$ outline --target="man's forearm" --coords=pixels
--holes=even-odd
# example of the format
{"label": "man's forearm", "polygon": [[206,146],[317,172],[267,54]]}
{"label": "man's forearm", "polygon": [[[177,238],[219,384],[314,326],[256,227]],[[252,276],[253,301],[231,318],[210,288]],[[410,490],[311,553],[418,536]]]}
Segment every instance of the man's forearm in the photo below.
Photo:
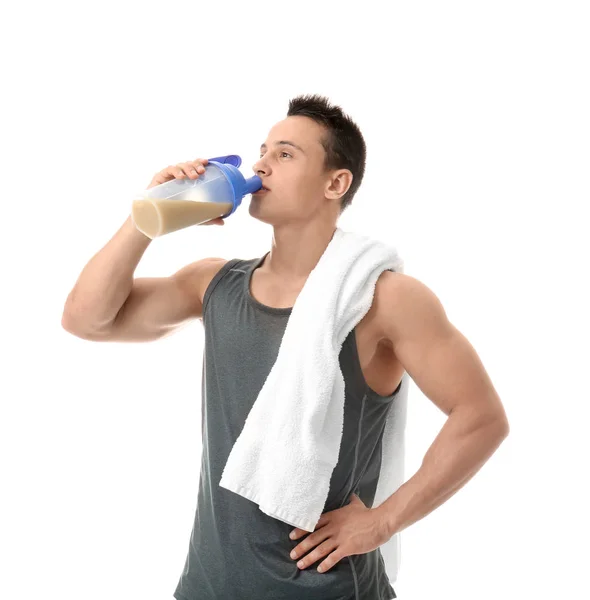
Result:
{"label": "man's forearm", "polygon": [[425,455],[420,469],[382,504],[375,508],[390,537],[427,515],[447,500],[466,483],[471,479],[496,450],[508,434],[508,428],[505,421],[497,418],[475,415],[470,411],[459,408],[451,412],[444,425]]}
{"label": "man's forearm", "polygon": [[67,330],[87,331],[107,327],[113,320],[130,294],[133,285],[134,273],[140,260],[151,242],[150,238],[137,229],[130,214],[124,223],[107,244],[90,259],[83,269],[67,298],[63,311],[62,324]]}

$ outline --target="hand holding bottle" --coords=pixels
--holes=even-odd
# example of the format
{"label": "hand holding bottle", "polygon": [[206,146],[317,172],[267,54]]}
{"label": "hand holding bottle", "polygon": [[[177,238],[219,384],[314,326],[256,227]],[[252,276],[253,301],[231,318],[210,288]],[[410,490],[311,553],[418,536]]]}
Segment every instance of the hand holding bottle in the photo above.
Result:
{"label": "hand holding bottle", "polygon": [[194,225],[209,224],[225,225],[225,219],[235,212],[246,195],[256,193],[262,186],[262,179],[257,174],[247,178],[238,170],[242,158],[238,155],[225,155],[208,159],[200,159],[167,167],[154,176],[148,189],[138,192],[132,202],[132,219],[138,230],[151,239]]}
{"label": "hand holding bottle", "polygon": [[[146,190],[174,179],[182,179],[188,177],[193,180],[196,179],[205,172],[205,167],[208,163],[208,159],[204,158],[199,158],[191,161],[169,166],[154,175]],[[200,225],[225,225],[224,218],[218,217],[199,224]]]}

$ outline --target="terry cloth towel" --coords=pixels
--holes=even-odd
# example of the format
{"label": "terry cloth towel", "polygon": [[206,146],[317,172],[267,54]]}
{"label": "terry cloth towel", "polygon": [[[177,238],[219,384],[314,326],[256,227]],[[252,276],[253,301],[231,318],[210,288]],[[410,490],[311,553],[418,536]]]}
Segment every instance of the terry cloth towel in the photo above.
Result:
{"label": "terry cloth towel", "polygon": [[[288,320],[276,360],[247,417],[226,462],[219,485],[256,503],[265,514],[309,532],[313,532],[326,502],[332,472],[338,459],[343,429],[344,401],[344,381],[338,358],[344,340],[372,306],[376,281],[384,270],[403,272],[403,263],[396,249],[366,236],[336,228],[331,240],[298,296]],[[404,483],[404,435],[406,418],[408,375],[404,373],[401,387],[388,410],[382,441],[382,461],[373,508],[377,507]],[[390,582],[395,583],[400,561],[401,544],[398,533],[380,547]]]}

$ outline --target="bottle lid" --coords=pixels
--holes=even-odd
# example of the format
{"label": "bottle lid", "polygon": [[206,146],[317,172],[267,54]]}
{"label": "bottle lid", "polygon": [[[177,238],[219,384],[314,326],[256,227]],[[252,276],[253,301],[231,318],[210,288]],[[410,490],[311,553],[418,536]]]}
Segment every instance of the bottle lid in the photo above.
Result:
{"label": "bottle lid", "polygon": [[236,168],[240,166],[242,161],[240,156],[236,155],[224,155],[226,156],[221,156],[207,159],[210,161],[214,161],[223,164],[229,164],[236,167]]}
{"label": "bottle lid", "polygon": [[208,159],[210,162],[217,163],[218,167],[227,179],[230,184],[233,194],[232,202],[233,206],[230,212],[221,217],[224,218],[229,216],[234,213],[242,201],[243,196],[258,191],[262,186],[262,181],[260,177],[255,175],[247,179],[244,176],[238,169],[241,164],[241,157],[237,155],[227,155]]}

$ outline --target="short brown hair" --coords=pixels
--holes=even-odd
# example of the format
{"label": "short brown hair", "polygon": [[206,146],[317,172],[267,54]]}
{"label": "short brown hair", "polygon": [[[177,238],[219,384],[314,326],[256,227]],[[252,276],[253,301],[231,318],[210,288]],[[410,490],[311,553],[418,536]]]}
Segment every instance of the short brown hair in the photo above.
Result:
{"label": "short brown hair", "polygon": [[306,116],[325,126],[328,134],[321,141],[325,151],[324,169],[328,170],[345,168],[352,172],[353,178],[351,185],[341,199],[341,213],[349,206],[363,179],[366,161],[366,145],[362,134],[359,128],[349,116],[344,113],[341,107],[333,104],[324,96],[314,94],[310,95],[300,95],[290,100],[287,116]]}

